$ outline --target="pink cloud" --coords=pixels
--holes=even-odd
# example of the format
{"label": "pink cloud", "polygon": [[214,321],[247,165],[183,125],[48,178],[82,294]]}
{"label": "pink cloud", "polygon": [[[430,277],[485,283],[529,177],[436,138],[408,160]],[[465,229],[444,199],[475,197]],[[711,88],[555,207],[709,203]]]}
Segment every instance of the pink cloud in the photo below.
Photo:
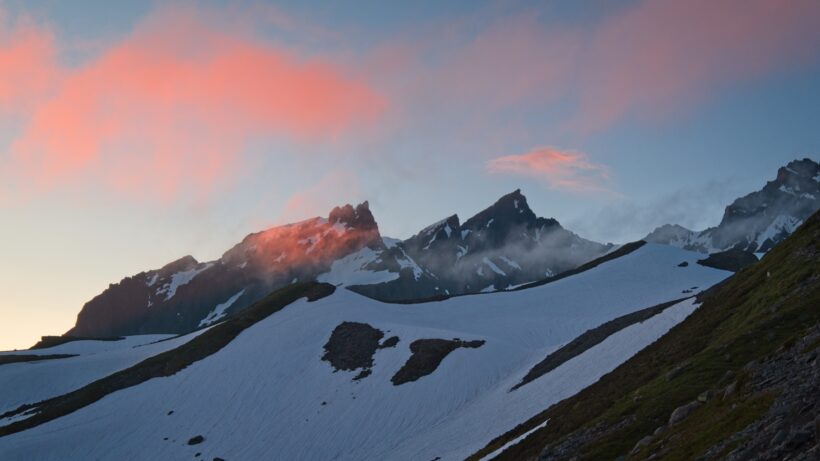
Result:
{"label": "pink cloud", "polygon": [[542,147],[530,151],[523,154],[504,156],[489,160],[486,164],[487,170],[491,173],[506,173],[527,176],[543,181],[553,189],[579,193],[612,192],[609,188],[610,180],[609,169],[604,165],[590,161],[586,155],[580,152],[564,151],[551,147]]}
{"label": "pink cloud", "polygon": [[38,27],[31,20],[24,18],[14,24],[4,18],[2,10],[0,10],[0,115],[12,115],[15,110],[29,110],[39,100],[46,96],[52,88],[58,76],[58,70],[55,64],[55,50],[53,37],[49,31]]}
{"label": "pink cloud", "polygon": [[[89,182],[131,198],[177,198],[182,194],[198,198],[210,194],[214,186],[225,185],[236,176],[245,142],[256,137],[281,136],[300,142],[330,139],[353,127],[378,121],[387,101],[363,80],[353,78],[322,58],[307,59],[265,41],[215,27],[210,20],[212,15],[189,9],[162,10],[137,27],[132,35],[76,68],[65,69],[53,96],[34,106],[20,135],[11,144],[11,168],[4,168],[30,185],[33,192],[45,191],[61,185]],[[21,94],[25,89],[18,85],[9,88],[8,93]]]}
{"label": "pink cloud", "polygon": [[654,0],[643,2],[631,9],[607,19],[591,32],[588,51],[579,62],[579,83],[580,105],[575,118],[579,128],[588,131],[600,130],[633,113],[647,118],[667,114],[707,98],[711,92],[724,85],[759,77],[768,73],[817,61],[820,42],[820,2],[813,0],[798,0],[785,2],[777,0],[695,0],[683,2],[672,0]]}
{"label": "pink cloud", "polygon": [[348,203],[355,204],[361,194],[359,179],[349,171],[339,170],[327,174],[314,184],[292,195],[286,200],[281,213],[277,220],[278,224],[293,222],[317,216],[326,216],[333,207]]}
{"label": "pink cloud", "polygon": [[675,114],[705,100],[725,86],[789,70],[820,60],[820,2],[813,0],[691,0],[644,0],[591,22],[568,24],[539,20],[539,12],[530,10],[511,14],[491,8],[486,14],[456,20],[377,48],[368,64],[374,73],[381,76],[395,99],[403,102],[404,117],[447,119],[451,127],[466,119],[479,119],[482,124],[474,133],[510,123],[510,110],[529,115],[542,111],[573,134],[601,131],[631,116],[654,119]]}

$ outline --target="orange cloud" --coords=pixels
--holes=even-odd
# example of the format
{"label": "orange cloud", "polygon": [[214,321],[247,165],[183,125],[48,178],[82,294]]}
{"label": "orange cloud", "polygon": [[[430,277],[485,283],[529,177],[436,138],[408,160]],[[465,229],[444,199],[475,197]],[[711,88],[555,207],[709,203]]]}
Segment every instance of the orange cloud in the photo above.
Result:
{"label": "orange cloud", "polygon": [[532,177],[547,183],[551,188],[579,193],[606,192],[611,192],[608,186],[610,182],[609,169],[604,165],[590,161],[585,154],[577,152],[563,151],[550,147],[543,147],[535,149],[523,154],[504,156],[489,160],[486,164],[487,170],[492,173],[508,173]]}
{"label": "orange cloud", "polygon": [[[12,171],[39,192],[62,184],[87,181],[132,198],[174,198],[184,194],[196,198],[209,193],[214,185],[224,185],[236,174],[242,149],[249,139],[280,135],[299,142],[331,138],[356,125],[377,121],[387,102],[366,83],[348,76],[328,61],[317,58],[306,59],[268,42],[214,27],[208,15],[191,9],[161,11],[139,26],[131,36],[78,67],[65,70],[55,95],[34,107],[21,135],[11,143]],[[8,91],[18,93],[19,86]]]}

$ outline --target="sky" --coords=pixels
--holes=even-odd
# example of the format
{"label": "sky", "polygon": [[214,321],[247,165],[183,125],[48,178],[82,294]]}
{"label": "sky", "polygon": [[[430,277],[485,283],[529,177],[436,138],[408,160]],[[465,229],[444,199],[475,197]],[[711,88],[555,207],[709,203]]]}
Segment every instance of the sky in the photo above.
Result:
{"label": "sky", "polygon": [[200,2],[9,0],[0,5],[0,350],[29,347],[42,335],[63,333],[72,326],[82,305],[118,280],[189,254],[201,261],[216,258],[250,232],[327,213],[333,206],[368,200],[383,234],[402,239],[455,212],[464,220],[519,187],[538,216],[554,217],[581,236],[604,242],[636,241],[661,224],[676,223],[698,230],[719,223],[725,205],[774,178],[777,168],[796,158],[820,159],[820,3],[815,0],[672,0],[593,2],[371,1]]}

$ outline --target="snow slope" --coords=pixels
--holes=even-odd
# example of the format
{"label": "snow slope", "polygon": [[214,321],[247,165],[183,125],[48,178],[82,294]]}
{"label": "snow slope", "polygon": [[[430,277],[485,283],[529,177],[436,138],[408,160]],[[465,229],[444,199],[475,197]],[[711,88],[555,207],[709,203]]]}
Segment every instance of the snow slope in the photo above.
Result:
{"label": "snow slope", "polygon": [[[147,358],[176,347],[203,333],[204,329],[175,339],[172,335],[147,335],[131,336],[119,341],[75,341],[49,348],[26,351],[3,352],[2,355],[21,355],[78,354],[74,357],[0,365],[0,415],[16,408],[23,404],[34,403],[72,391],[115,372],[130,367]],[[9,423],[0,418],[0,426]]]}
{"label": "snow slope", "polygon": [[[112,394],[90,406],[27,431],[0,438],[0,459],[191,459],[199,452],[202,459],[405,459],[462,459],[489,441],[527,419],[549,404],[574,394],[665,333],[696,308],[692,300],[683,301],[644,322],[630,326],[536,380],[510,393],[509,389],[550,352],[592,327],[630,312],[681,297],[683,289],[705,289],[731,273],[694,264],[702,255],[667,246],[647,244],[634,252],[576,275],[528,290],[456,297],[444,301],[409,305],[384,304],[341,289],[333,295],[311,303],[300,300],[246,330],[223,349],[172,376],[160,378]],[[353,382],[356,372],[335,371],[320,359],[331,331],[343,321],[363,322],[401,339],[397,347],[377,350],[371,376]],[[446,357],[435,372],[411,383],[395,386],[389,380],[410,356],[409,343],[422,338],[485,340],[483,347],[456,350]],[[187,440],[201,434],[205,442],[188,447]]]}

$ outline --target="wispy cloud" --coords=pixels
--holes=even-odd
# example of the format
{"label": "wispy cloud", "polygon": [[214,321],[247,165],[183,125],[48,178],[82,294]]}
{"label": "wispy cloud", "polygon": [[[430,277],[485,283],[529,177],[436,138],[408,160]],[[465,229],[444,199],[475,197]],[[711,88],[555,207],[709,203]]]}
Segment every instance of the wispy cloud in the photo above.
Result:
{"label": "wispy cloud", "polygon": [[491,6],[492,13],[469,18],[459,18],[419,39],[418,34],[384,45],[373,55],[372,70],[393,83],[394,98],[425,119],[453,114],[456,121],[481,117],[490,127],[510,118],[509,110],[525,114],[557,112],[557,124],[571,134],[585,135],[605,130],[633,116],[646,120],[662,119],[685,110],[713,96],[722,86],[747,81],[820,61],[820,1],[736,0],[707,1],[644,0],[614,10],[606,16],[582,23],[542,22],[538,11],[497,11]]}
{"label": "wispy cloud", "polygon": [[60,72],[55,63],[55,49],[54,38],[49,31],[39,27],[30,19],[25,17],[13,22],[4,16],[2,9],[0,9],[0,116],[11,116],[17,111],[30,111],[35,104],[51,92]]}
{"label": "wispy cloud", "polygon": [[486,164],[487,170],[491,173],[507,173],[526,176],[542,181],[552,188],[577,193],[583,193],[614,192],[610,187],[610,177],[609,170],[605,165],[593,162],[582,152],[564,151],[551,147],[541,147],[522,154],[503,156],[489,160]]}
{"label": "wispy cloud", "polygon": [[327,59],[303,56],[247,33],[215,26],[212,12],[188,8],[161,9],[137,26],[132,35],[75,68],[61,68],[55,63],[47,29],[19,25],[0,45],[0,101],[30,100],[29,94],[43,95],[42,85],[54,87],[53,93],[30,107],[28,113],[18,113],[24,128],[11,143],[10,156],[2,167],[5,182],[16,178],[17,194],[26,186],[29,192],[38,193],[62,185],[90,183],[127,197],[177,199],[182,193],[198,198],[233,180],[241,167],[241,152],[248,141],[259,137],[280,136],[299,142],[330,139],[358,125],[375,123],[386,106],[386,99],[365,82],[346,73]]}
{"label": "wispy cloud", "polygon": [[292,222],[317,216],[326,217],[333,207],[344,204],[346,202],[355,205],[361,194],[360,183],[357,177],[352,172],[344,170],[336,170],[325,175],[317,182],[293,194],[286,200],[282,211],[277,221],[280,224]]}
{"label": "wispy cloud", "polygon": [[818,60],[817,48],[820,44],[820,2],[809,0],[783,2],[776,0],[695,0],[683,2],[672,0],[645,0],[634,7],[608,18],[591,30],[588,36],[588,51],[580,57],[578,78],[580,102],[572,123],[586,132],[604,129],[630,115],[636,115],[645,119],[668,115],[707,99],[723,85],[749,80]]}

